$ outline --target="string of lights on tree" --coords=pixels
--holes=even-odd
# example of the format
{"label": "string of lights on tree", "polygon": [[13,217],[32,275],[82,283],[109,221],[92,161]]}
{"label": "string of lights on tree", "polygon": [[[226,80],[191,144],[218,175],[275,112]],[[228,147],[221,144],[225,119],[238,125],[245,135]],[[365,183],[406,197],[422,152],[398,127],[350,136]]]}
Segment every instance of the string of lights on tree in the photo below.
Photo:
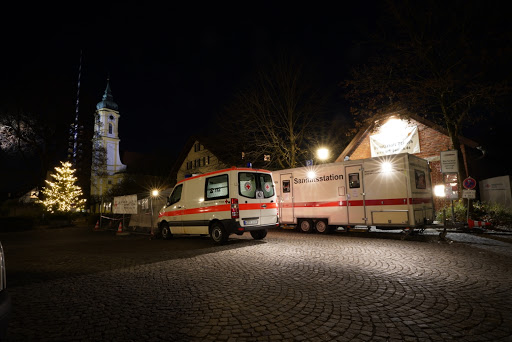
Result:
{"label": "string of lights on tree", "polygon": [[82,190],[76,183],[77,179],[74,175],[76,170],[71,168],[72,164],[69,162],[61,162],[62,167],[55,167],[56,174],[50,174],[54,181],[46,180],[47,186],[43,188],[42,192],[44,196],[44,200],[40,201],[48,211],[52,213],[59,212],[66,212],[82,210],[85,204],[86,200],[81,198],[82,194]]}

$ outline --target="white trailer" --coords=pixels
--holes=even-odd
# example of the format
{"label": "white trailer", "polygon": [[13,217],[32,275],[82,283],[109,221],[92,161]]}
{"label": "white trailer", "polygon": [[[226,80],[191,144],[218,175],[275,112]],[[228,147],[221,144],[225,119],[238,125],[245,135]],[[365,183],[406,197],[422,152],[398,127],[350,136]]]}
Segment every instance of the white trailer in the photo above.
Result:
{"label": "white trailer", "polygon": [[336,227],[348,228],[358,226],[363,226],[369,229],[373,226],[379,229],[424,228],[425,224],[432,222],[434,215],[433,195],[430,177],[430,169],[428,161],[407,153],[402,154],[325,164],[273,171],[273,176],[279,208],[279,222],[282,227],[296,227],[303,232],[315,231],[325,233]]}

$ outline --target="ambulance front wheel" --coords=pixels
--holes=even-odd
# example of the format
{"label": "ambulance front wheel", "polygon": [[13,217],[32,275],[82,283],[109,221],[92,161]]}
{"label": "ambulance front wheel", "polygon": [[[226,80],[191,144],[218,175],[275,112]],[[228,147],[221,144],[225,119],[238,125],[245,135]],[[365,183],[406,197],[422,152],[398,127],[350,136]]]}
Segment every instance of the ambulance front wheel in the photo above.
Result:
{"label": "ambulance front wheel", "polygon": [[311,233],[313,230],[313,224],[311,220],[309,219],[301,219],[299,223],[299,230],[304,233]]}
{"label": "ambulance front wheel", "polygon": [[172,234],[170,230],[169,226],[167,222],[162,222],[160,225],[160,231],[161,235],[164,240],[168,240],[172,238]]}
{"label": "ambulance front wheel", "polygon": [[266,237],[267,233],[267,229],[261,229],[263,230],[250,231],[251,236],[256,240],[260,240]]}
{"label": "ambulance front wheel", "polygon": [[210,232],[211,237],[215,244],[220,245],[225,243],[228,239],[228,235],[223,225],[219,222],[215,222],[211,227]]}

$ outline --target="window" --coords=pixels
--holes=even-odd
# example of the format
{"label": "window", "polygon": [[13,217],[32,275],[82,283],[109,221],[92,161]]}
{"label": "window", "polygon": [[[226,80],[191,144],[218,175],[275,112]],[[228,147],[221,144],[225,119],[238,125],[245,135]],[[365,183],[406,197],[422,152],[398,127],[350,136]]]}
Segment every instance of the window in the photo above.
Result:
{"label": "window", "polygon": [[350,173],[349,176],[349,188],[360,188],[360,181],[359,177],[360,177],[359,173]]}
{"label": "window", "polygon": [[415,170],[415,180],[416,188],[419,189],[426,189],[426,183],[425,172],[419,170]]}
{"label": "window", "polygon": [[168,201],[168,205],[171,205],[180,201],[182,192],[183,184],[180,184],[180,185],[176,187],[170,196]]}
{"label": "window", "polygon": [[[268,198],[274,195],[274,188],[272,183],[272,179],[271,175],[262,173],[258,173],[240,172],[238,176],[239,186],[239,191],[240,195],[245,197],[252,198],[261,198],[261,197]],[[263,195],[260,197],[260,193]]]}
{"label": "window", "polygon": [[205,186],[205,199],[208,200],[220,199],[224,198],[228,198],[229,193],[228,182],[228,174],[221,175],[212,177],[206,179]]}
{"label": "window", "polygon": [[113,127],[111,123],[109,123],[108,128],[108,133],[111,134],[113,133]]}
{"label": "window", "polygon": [[201,150],[201,145],[200,143],[196,143],[194,146],[194,152],[197,152]]}
{"label": "window", "polygon": [[290,180],[283,180],[282,185],[283,193],[290,193],[291,188],[290,185]]}

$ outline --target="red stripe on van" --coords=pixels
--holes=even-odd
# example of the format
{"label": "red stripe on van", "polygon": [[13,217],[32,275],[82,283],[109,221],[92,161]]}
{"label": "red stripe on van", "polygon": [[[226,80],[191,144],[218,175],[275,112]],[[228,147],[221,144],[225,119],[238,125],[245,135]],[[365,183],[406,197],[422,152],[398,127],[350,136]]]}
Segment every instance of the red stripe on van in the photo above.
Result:
{"label": "red stripe on van", "polygon": [[[277,208],[277,203],[240,203],[239,206],[240,210],[251,210],[270,209]],[[262,206],[265,205],[265,207]]]}
{"label": "red stripe on van", "polygon": [[[221,205],[210,206],[188,209],[170,211],[159,214],[159,217],[170,216],[168,217],[176,216],[198,214],[205,213],[220,212],[224,211],[229,213],[231,209],[231,204],[223,204]],[[240,210],[249,210],[272,209],[277,209],[277,203],[245,203],[239,205]],[[262,207],[262,205],[266,205],[266,207]]]}
{"label": "red stripe on van", "polygon": [[[428,198],[398,198],[394,199],[367,200],[363,202],[363,200],[353,200],[349,201],[349,206],[363,206],[363,203],[367,206],[380,206],[395,205],[414,204],[431,203],[431,200]],[[285,203],[281,203],[279,207],[286,208],[298,208],[307,207],[311,208],[318,207],[334,207],[347,206],[347,201],[331,201],[329,202],[305,202]]]}

